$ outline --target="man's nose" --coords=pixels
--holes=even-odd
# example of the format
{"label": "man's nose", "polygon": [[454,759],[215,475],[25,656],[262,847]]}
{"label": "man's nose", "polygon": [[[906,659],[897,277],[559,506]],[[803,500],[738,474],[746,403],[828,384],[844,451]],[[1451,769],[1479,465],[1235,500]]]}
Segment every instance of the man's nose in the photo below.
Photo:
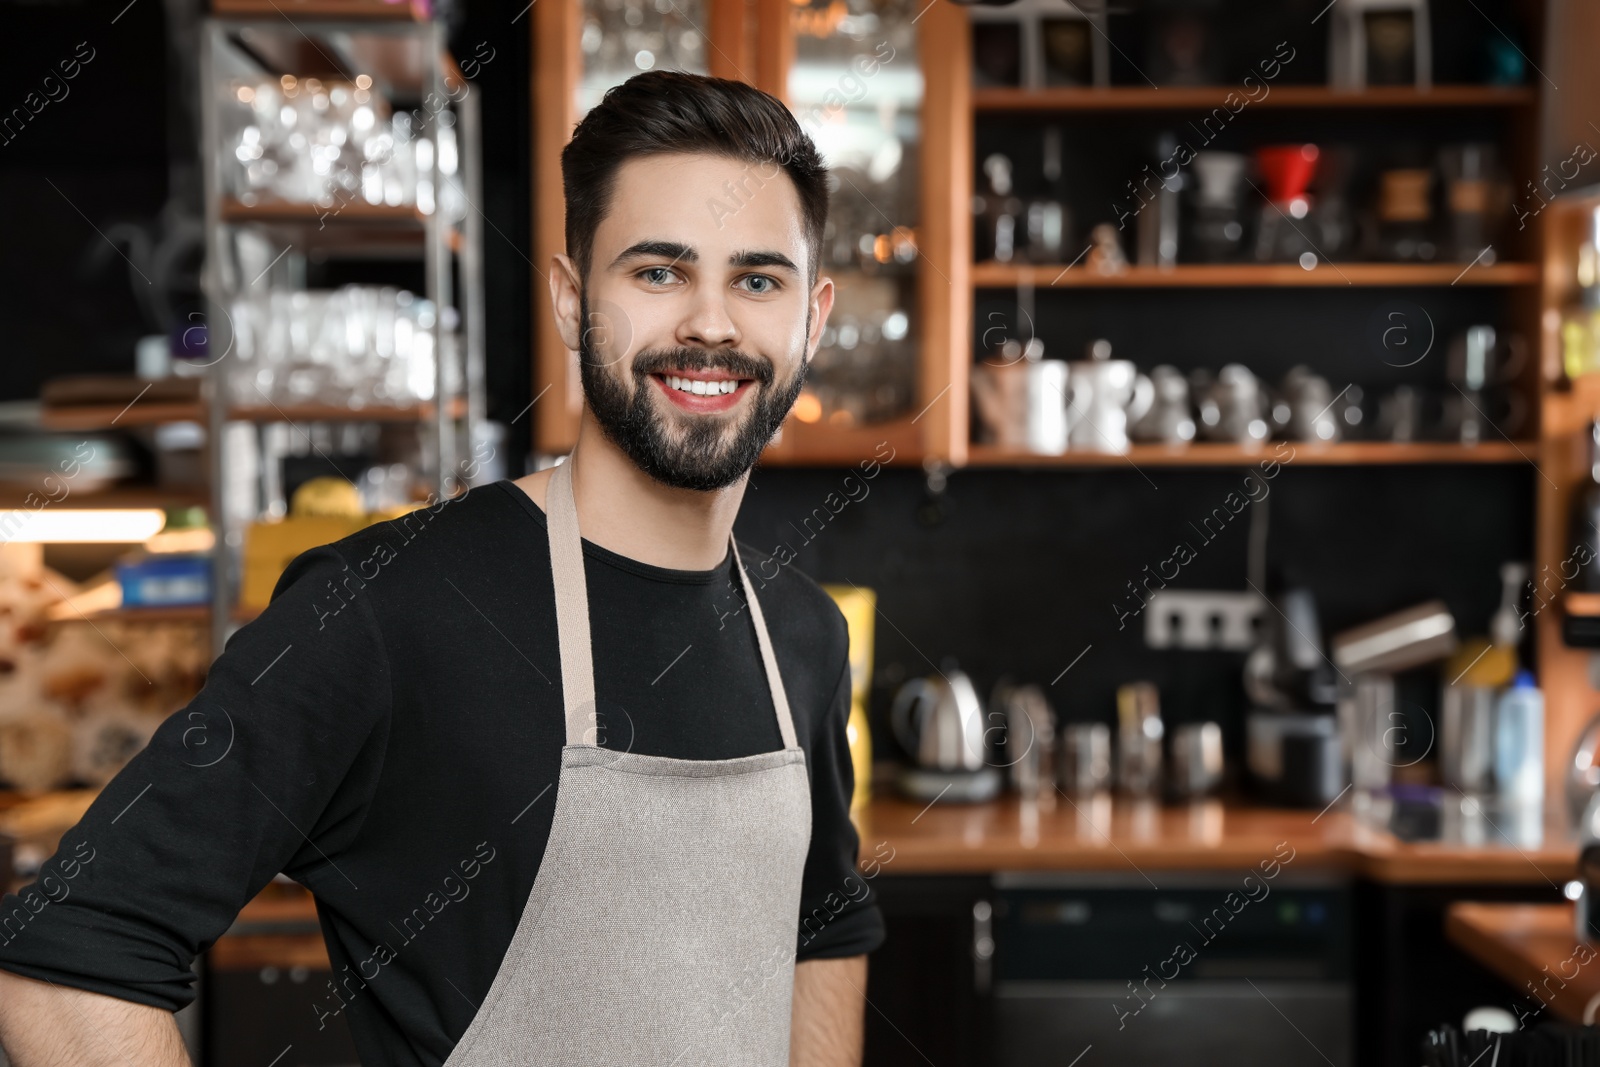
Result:
{"label": "man's nose", "polygon": [[737,346],[741,337],[738,327],[729,314],[725,296],[720,290],[712,290],[698,295],[693,306],[678,326],[677,338],[681,344],[711,349]]}

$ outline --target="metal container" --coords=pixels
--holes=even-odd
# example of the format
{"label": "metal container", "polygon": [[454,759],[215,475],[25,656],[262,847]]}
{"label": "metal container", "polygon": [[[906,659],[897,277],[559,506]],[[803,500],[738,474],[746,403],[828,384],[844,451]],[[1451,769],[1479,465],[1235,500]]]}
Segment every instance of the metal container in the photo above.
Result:
{"label": "metal container", "polygon": [[1157,791],[1160,783],[1164,729],[1160,713],[1158,690],[1152,682],[1139,682],[1123,685],[1116,691],[1119,725],[1118,748],[1118,785],[1132,795],[1150,795]]}
{"label": "metal container", "polygon": [[1061,784],[1065,792],[1072,796],[1083,797],[1108,789],[1111,783],[1111,730],[1104,723],[1075,723],[1062,726],[1059,731],[1059,744],[1061,755]]}
{"label": "metal container", "polygon": [[1214,722],[1181,724],[1174,731],[1172,742],[1170,782],[1173,795],[1179,799],[1196,799],[1208,795],[1220,785],[1223,774],[1223,737],[1220,725]]}
{"label": "metal container", "polygon": [[1332,660],[1346,674],[1378,672],[1393,673],[1442,659],[1454,651],[1456,646],[1455,621],[1444,601],[1433,600],[1342,632],[1333,638]]}
{"label": "metal container", "polygon": [[1395,703],[1395,683],[1391,674],[1358,674],[1350,685],[1341,685],[1337,708],[1338,728],[1350,766],[1350,781],[1357,790],[1372,791],[1384,789],[1390,784],[1397,756],[1395,750],[1397,714]]}
{"label": "metal container", "polygon": [[1036,685],[1017,686],[1001,683],[991,698],[990,715],[1002,714],[1005,724],[1005,757],[1011,783],[1025,798],[1053,797],[1056,785],[1054,714],[1042,689]]}
{"label": "metal container", "polygon": [[1487,794],[1494,789],[1493,757],[1495,690],[1487,687],[1463,685],[1445,685],[1441,693],[1439,738],[1440,748],[1439,770],[1444,783],[1469,794]]}

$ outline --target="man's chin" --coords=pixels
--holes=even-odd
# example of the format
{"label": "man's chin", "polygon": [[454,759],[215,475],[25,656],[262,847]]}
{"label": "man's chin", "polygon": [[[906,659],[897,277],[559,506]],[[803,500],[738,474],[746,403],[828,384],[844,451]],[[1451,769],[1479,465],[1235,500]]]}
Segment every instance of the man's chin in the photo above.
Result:
{"label": "man's chin", "polygon": [[[714,492],[737,482],[755,465],[781,423],[775,411],[782,404],[786,415],[794,397],[767,397],[768,384],[751,387],[726,411],[701,412],[687,409],[674,402],[648,374],[636,377],[631,395],[623,393],[623,382],[603,377],[607,372],[585,365],[585,389],[590,409],[606,436],[652,480],[669,487]],[[799,379],[784,394],[798,392]],[[639,390],[662,395],[645,397]]]}

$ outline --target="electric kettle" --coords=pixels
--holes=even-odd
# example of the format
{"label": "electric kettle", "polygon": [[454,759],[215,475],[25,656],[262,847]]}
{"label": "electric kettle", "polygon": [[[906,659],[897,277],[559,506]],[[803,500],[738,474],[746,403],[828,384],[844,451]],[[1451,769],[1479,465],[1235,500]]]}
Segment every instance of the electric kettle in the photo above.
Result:
{"label": "electric kettle", "polygon": [[889,717],[891,729],[903,750],[916,762],[914,767],[904,769],[898,779],[902,789],[915,798],[929,799],[940,795],[952,800],[979,800],[992,798],[1000,787],[1000,773],[988,758],[983,707],[970,677],[951,666],[936,677],[912,679],[900,687],[892,703]]}

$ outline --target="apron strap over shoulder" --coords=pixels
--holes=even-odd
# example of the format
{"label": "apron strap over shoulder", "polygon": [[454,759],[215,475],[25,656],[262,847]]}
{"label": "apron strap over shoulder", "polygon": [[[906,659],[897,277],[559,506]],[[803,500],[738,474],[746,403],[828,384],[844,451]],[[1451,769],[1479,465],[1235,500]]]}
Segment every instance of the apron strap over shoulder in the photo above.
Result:
{"label": "apron strap over shoulder", "polygon": [[790,708],[763,613],[750,581],[740,559],[736,543],[730,535],[734,565],[739,575],[746,600],[749,605],[766,676],[778,720],[781,735],[785,749],[794,749],[798,746]]}
{"label": "apron strap over shoulder", "polygon": [[[572,486],[571,455],[551,472],[546,503],[568,745],[592,745],[590,730],[597,726],[594,673],[586,583],[581,540]],[[799,747],[789,704],[762,610],[731,535],[730,547],[752,621],[784,747],[791,750]]]}
{"label": "apron strap over shoulder", "polygon": [[584,564],[571,478],[571,455],[555,468],[547,488],[546,508],[558,630],[558,646],[561,668],[567,745],[593,744],[584,738],[590,729],[597,726],[594,677]]}

